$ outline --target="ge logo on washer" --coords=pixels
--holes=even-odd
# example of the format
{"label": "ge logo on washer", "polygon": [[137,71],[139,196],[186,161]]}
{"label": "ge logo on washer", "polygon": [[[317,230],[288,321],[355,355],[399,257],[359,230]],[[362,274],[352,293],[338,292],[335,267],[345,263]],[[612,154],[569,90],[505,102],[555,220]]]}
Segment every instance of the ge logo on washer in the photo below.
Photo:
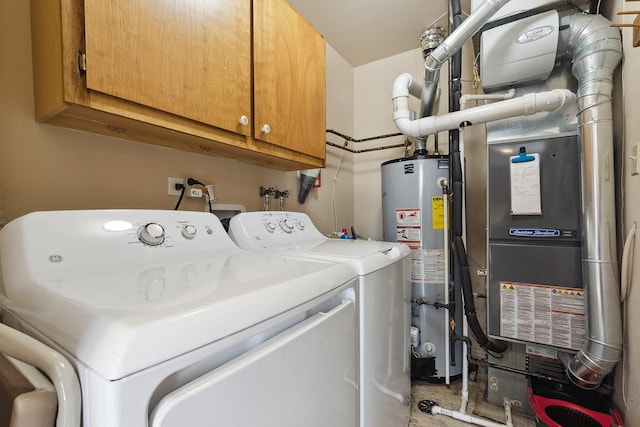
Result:
{"label": "ge logo on washer", "polygon": [[49,256],[49,261],[53,263],[59,263],[63,261],[63,257],[60,255],[55,254]]}

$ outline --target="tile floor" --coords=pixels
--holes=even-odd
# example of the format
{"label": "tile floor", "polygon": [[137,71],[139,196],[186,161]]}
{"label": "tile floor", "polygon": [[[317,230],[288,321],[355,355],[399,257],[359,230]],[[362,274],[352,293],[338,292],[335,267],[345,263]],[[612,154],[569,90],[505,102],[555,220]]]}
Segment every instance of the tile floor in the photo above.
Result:
{"label": "tile floor", "polygon": [[[442,384],[433,384],[425,382],[413,382],[412,387],[412,398],[411,415],[409,427],[460,427],[472,425],[445,415],[438,415],[426,414],[420,411],[417,406],[418,402],[426,399],[434,401],[442,408],[456,411],[460,410],[462,380],[452,381],[449,386]],[[469,382],[469,402],[467,408],[467,414],[484,418],[488,420],[500,423],[505,423],[505,413],[503,407],[487,402],[484,397],[486,378],[481,368],[477,375],[471,374]],[[533,418],[513,410],[513,426],[518,427],[535,427],[536,423]]]}

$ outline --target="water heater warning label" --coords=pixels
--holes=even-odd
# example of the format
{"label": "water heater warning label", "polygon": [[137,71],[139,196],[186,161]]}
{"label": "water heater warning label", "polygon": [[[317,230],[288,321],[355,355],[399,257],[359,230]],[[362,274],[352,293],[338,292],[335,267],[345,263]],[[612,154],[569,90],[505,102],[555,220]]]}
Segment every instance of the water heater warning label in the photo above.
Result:
{"label": "water heater warning label", "polygon": [[422,248],[422,217],[420,209],[398,209],[396,212],[396,224],[397,242],[404,243],[414,250]]}
{"label": "water heater warning label", "polygon": [[585,329],[585,291],[581,289],[557,287],[537,284],[528,284],[509,282],[500,282],[500,308],[501,314],[500,335],[504,337],[577,350],[581,347]]}
{"label": "water heater warning label", "polygon": [[425,250],[416,250],[412,251],[411,262],[411,281],[416,282],[442,284],[445,280],[444,249],[427,249]]}
{"label": "water heater warning label", "polygon": [[444,230],[444,202],[443,196],[432,196],[432,226],[434,230]]}

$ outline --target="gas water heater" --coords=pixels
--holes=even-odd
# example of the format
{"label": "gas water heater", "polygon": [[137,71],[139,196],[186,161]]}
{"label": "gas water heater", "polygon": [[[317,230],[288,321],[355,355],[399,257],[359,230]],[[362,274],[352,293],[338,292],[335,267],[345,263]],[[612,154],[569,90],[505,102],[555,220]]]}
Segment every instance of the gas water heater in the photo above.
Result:
{"label": "gas water heater", "polygon": [[[413,379],[440,381],[444,379],[448,367],[450,376],[460,376],[462,367],[462,343],[454,338],[460,335],[462,323],[461,293],[458,286],[450,285],[449,314],[445,309],[445,280],[444,205],[446,199],[439,181],[443,179],[448,180],[449,170],[448,156],[417,154],[412,157],[400,158],[383,163],[381,169],[382,180],[383,236],[385,241],[406,243],[412,250],[411,261],[412,312],[411,323],[418,335],[412,336],[413,357],[412,374]],[[445,335],[447,327],[451,331],[449,340]]]}

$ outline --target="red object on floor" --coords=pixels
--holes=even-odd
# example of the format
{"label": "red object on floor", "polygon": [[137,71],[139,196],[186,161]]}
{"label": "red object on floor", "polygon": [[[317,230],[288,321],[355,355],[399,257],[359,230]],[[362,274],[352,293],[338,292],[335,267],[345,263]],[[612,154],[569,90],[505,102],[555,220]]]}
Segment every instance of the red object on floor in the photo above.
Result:
{"label": "red object on floor", "polygon": [[614,425],[623,426],[623,422],[618,412],[610,407],[606,399],[597,392],[580,389],[572,385],[556,382],[535,379],[531,379],[527,390],[529,403],[534,412],[537,421],[542,422],[545,427],[569,427],[573,426],[588,427],[607,427]]}

